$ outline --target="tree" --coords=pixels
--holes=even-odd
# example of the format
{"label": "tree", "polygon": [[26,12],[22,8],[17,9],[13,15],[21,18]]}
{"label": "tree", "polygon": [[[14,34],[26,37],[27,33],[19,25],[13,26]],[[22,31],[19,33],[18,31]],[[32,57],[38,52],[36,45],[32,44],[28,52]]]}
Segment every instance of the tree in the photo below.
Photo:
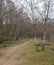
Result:
{"label": "tree", "polygon": [[3,27],[3,22],[4,14],[3,16],[4,12],[4,1],[2,0],[0,0],[0,41],[4,40],[3,39],[2,37]]}
{"label": "tree", "polygon": [[[35,7],[37,3],[36,4],[35,0],[29,0],[31,1],[25,0],[25,2],[23,3],[27,4],[28,7],[25,7],[22,3],[23,8],[27,11],[26,12],[30,18],[31,19],[32,27],[32,32],[34,37],[36,37],[36,31],[35,20],[36,16],[35,12],[36,14],[35,10],[36,12]],[[29,10],[28,11],[28,9],[29,9]],[[29,14],[29,12],[30,12],[30,13]]]}
{"label": "tree", "polygon": [[50,22],[49,19],[50,15],[52,11],[52,6],[53,8],[54,2],[50,0],[46,0],[48,1],[44,0],[44,1],[42,0],[40,1],[42,2],[43,1],[45,3],[43,4],[44,8],[42,12],[40,11],[39,10],[37,6],[36,9],[41,17],[42,19],[42,27],[44,35],[43,37],[44,41],[42,46],[42,50],[44,50],[44,48],[46,41],[46,30]]}

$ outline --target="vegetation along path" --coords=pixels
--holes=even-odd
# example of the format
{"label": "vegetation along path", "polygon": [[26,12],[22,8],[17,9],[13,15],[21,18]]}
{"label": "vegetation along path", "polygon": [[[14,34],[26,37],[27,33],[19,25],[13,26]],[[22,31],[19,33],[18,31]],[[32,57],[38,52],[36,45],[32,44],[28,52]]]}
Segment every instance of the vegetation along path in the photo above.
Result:
{"label": "vegetation along path", "polygon": [[[2,54],[3,52],[4,56],[0,57],[0,65],[16,65],[20,64],[23,60],[23,57],[20,57],[20,52],[25,49],[25,47],[28,45],[26,44],[30,41],[28,41],[21,44],[18,44],[16,47],[16,45],[12,47],[7,47],[9,48],[2,49]],[[18,59],[17,60],[17,58],[18,58]]]}

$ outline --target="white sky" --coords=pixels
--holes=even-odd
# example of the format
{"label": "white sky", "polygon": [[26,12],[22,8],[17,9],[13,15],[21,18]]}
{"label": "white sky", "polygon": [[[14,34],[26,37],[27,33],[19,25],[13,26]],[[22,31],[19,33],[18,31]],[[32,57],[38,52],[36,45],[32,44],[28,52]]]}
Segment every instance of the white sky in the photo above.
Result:
{"label": "white sky", "polygon": [[[45,3],[43,1],[38,3],[38,6],[40,11],[43,11],[44,8],[43,8],[43,4]],[[22,1],[21,4],[23,4],[26,7],[29,14],[31,12],[28,6],[28,4],[24,3],[24,0],[21,0]],[[20,0],[12,0],[15,3],[15,5],[21,5],[18,3]],[[54,12],[51,14],[51,17],[54,17],[53,13],[54,14]],[[39,15],[36,12],[37,16]],[[28,1],[30,1],[28,0]],[[36,2],[36,0],[35,1]],[[54,7],[53,7],[54,8]],[[53,15],[53,16],[52,16]]]}

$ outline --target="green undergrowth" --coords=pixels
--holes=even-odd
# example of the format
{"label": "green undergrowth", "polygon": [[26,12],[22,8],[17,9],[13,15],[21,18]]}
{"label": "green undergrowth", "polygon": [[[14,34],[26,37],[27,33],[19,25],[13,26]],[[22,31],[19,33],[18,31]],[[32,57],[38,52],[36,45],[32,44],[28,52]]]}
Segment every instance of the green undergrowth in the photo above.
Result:
{"label": "green undergrowth", "polygon": [[0,48],[2,48],[12,46],[18,44],[25,42],[29,40],[29,38],[21,38],[15,41],[8,41],[1,43],[0,44]]}
{"label": "green undergrowth", "polygon": [[4,53],[0,52],[0,58],[4,56]]}
{"label": "green undergrowth", "polygon": [[42,51],[40,46],[38,51],[37,52],[35,44],[39,43],[37,42],[43,41],[38,39],[37,38],[36,43],[33,41],[35,40],[30,41],[26,47],[21,53],[20,55],[22,58],[23,56],[25,60],[23,60],[25,61],[18,65],[54,65],[54,51],[52,49],[54,48],[54,44],[51,43],[50,47],[49,45],[48,47],[46,44],[45,49],[44,51]]}

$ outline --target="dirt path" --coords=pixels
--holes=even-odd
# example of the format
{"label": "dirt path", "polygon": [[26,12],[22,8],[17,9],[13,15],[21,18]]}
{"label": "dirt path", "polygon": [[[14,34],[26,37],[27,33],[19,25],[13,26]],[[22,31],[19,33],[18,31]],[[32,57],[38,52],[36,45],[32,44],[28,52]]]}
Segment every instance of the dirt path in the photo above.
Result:
{"label": "dirt path", "polygon": [[[7,48],[3,50],[4,54],[5,54],[4,57],[0,58],[0,65],[19,65],[22,61],[23,63],[23,57],[20,58],[20,57],[17,59],[16,60],[17,56],[19,56],[19,54],[22,50],[24,50],[27,45],[27,43],[30,41],[26,42],[25,42],[21,44],[19,44],[16,46]],[[17,55],[17,54],[18,54],[18,55]]]}

